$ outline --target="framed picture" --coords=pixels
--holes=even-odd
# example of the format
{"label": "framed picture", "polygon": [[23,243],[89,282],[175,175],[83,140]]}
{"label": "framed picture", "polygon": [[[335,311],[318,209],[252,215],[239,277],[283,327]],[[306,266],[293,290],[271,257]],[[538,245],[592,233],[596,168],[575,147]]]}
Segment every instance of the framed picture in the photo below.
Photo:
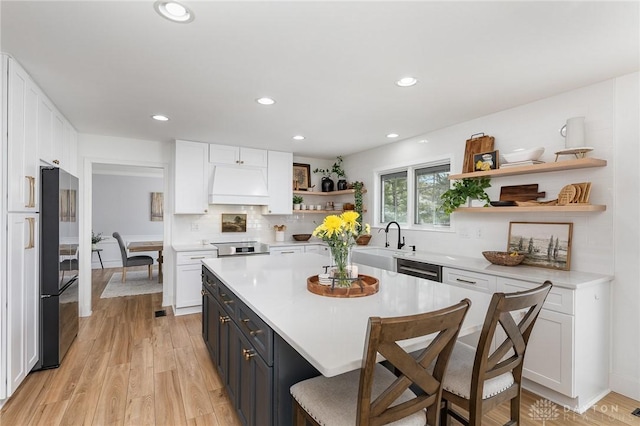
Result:
{"label": "framed picture", "polygon": [[293,163],[293,186],[294,190],[307,190],[310,188],[311,184],[310,185],[311,179],[310,164]]}
{"label": "framed picture", "polygon": [[569,270],[571,257],[572,223],[549,223],[527,222],[510,222],[507,251],[511,252],[514,251],[526,255],[522,264],[539,267],[562,270]]}
{"label": "framed picture", "polygon": [[151,192],[151,221],[163,221],[163,192]]}
{"label": "framed picture", "polygon": [[247,218],[247,214],[238,214],[234,213],[230,214],[224,214],[223,212],[222,217],[221,232],[246,232]]}
{"label": "framed picture", "polygon": [[474,166],[474,171],[484,171],[498,169],[499,167],[499,150],[484,153],[474,154],[473,160]]}

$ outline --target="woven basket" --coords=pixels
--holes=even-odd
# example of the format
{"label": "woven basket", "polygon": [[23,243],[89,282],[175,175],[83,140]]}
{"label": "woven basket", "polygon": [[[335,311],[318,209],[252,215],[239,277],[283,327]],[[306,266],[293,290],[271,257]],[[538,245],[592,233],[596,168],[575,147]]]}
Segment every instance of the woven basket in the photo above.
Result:
{"label": "woven basket", "polygon": [[487,260],[493,264],[505,266],[515,266],[519,264],[524,260],[525,256],[522,254],[512,255],[508,252],[489,251],[485,251],[481,253]]}

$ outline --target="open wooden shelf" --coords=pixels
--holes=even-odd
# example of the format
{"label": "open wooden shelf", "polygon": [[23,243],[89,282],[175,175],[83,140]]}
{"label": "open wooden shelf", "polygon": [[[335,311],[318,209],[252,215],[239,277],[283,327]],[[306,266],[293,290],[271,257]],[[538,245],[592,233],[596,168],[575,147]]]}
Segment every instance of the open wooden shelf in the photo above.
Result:
{"label": "open wooden shelf", "polygon": [[501,213],[547,212],[598,212],[606,210],[606,205],[576,204],[577,205],[554,206],[531,206],[495,207],[460,207],[455,210],[456,213],[484,213],[488,214]]}
{"label": "open wooden shelf", "polygon": [[[355,194],[355,189],[348,189],[346,190],[333,191],[329,192],[309,191],[293,190],[293,194],[299,195],[322,196],[331,196],[344,195]],[[362,193],[366,193],[366,189],[362,189]]]}
{"label": "open wooden shelf", "polygon": [[603,167],[607,165],[607,160],[592,158],[583,158],[581,159],[568,160],[562,161],[545,163],[534,165],[514,167],[510,167],[493,170],[449,175],[449,180],[456,180],[466,178],[493,177],[530,174],[548,172],[596,167]]}

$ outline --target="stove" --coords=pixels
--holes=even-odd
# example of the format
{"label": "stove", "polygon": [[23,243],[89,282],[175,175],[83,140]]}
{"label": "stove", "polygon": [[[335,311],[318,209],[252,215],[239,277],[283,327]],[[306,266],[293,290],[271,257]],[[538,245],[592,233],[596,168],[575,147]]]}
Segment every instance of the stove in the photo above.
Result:
{"label": "stove", "polygon": [[269,254],[269,245],[255,241],[246,241],[244,242],[236,242],[210,243],[218,249],[218,257],[242,255]]}

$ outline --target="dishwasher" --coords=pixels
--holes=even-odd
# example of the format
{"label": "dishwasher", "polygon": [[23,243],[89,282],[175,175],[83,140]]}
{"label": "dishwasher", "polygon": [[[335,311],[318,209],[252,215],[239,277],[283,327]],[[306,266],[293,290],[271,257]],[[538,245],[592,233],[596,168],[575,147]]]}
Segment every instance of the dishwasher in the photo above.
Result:
{"label": "dishwasher", "polygon": [[415,261],[401,258],[397,258],[397,272],[407,275],[418,277],[437,282],[442,282],[442,266],[428,263]]}

